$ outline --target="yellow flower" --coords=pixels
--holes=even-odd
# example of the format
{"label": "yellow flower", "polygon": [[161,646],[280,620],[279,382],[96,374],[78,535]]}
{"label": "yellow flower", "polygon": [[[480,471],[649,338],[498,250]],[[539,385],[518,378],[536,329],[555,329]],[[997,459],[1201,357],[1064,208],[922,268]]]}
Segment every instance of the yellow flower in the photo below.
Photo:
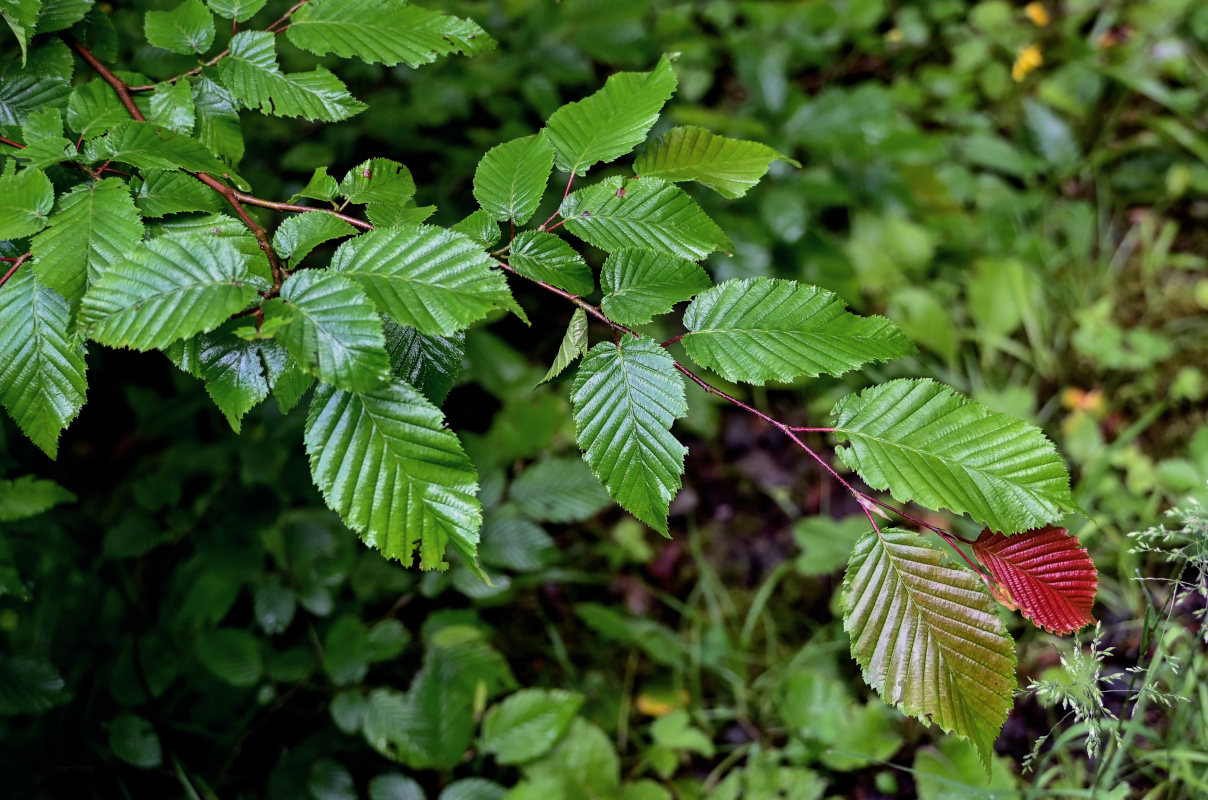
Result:
{"label": "yellow flower", "polygon": [[885,38],[890,43],[900,43],[904,40],[904,35],[901,30],[895,27],[888,31]]}
{"label": "yellow flower", "polygon": [[1012,67],[1012,77],[1014,81],[1019,82],[1023,81],[1027,75],[1033,71],[1043,63],[1043,56],[1039,44],[1032,44],[1023,50],[1016,59]]}
{"label": "yellow flower", "polygon": [[1044,27],[1048,25],[1050,21],[1050,16],[1043,4],[1040,2],[1029,2],[1025,8],[1025,13],[1031,22],[1038,27]]}

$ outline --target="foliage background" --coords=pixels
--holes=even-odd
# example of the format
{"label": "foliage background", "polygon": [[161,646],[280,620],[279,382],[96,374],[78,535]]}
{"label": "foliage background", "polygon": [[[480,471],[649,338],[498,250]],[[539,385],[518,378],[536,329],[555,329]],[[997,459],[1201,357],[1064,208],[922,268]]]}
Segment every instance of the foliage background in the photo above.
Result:
{"label": "foliage background", "polygon": [[[1019,763],[1064,714],[1023,696],[1003,733],[990,789],[970,752],[871,700],[850,660],[832,599],[860,510],[772,432],[690,393],[686,488],[673,507],[670,543],[615,510],[566,458],[575,454],[564,383],[530,392],[552,357],[570,312],[534,294],[519,296],[534,326],[508,320],[469,333],[464,373],[444,407],[483,475],[484,559],[497,580],[486,588],[458,565],[445,574],[406,572],[364,548],[323,508],[306,471],[299,418],[263,405],[235,437],[197,383],[161,359],[105,349],[93,355],[90,401],[50,463],[5,421],[2,465],[7,478],[34,472],[76,493],[77,501],[2,529],[1,581],[0,782],[17,797],[317,797],[498,797],[523,776],[552,796],[800,797],[969,796],[962,783],[1001,797],[1057,791],[1196,796],[1207,735],[1202,693],[1179,711],[1130,716],[1139,690],[1112,681],[1103,703],[1135,737],[1127,755],[1088,760],[1078,745],[1085,728],[1060,728],[1030,774]],[[1069,522],[1101,568],[1102,671],[1111,676],[1145,660],[1153,640],[1143,619],[1165,596],[1132,577],[1169,574],[1159,559],[1132,552],[1126,536],[1208,481],[1204,241],[1208,164],[1204,125],[1208,9],[1190,0],[1141,3],[1074,1],[1033,6],[959,0],[706,3],[519,0],[434,4],[480,22],[500,43],[494,52],[410,71],[343,62],[337,70],[370,109],[344,124],[313,126],[246,113],[243,171],[261,197],[289,198],[320,165],[342,170],[376,155],[407,163],[439,223],[452,224],[471,210],[470,179],[482,151],[533,130],[555,107],[592,91],[615,69],[649,69],[662,52],[678,52],[679,92],[661,126],[696,124],[767,143],[804,164],[800,171],[782,163],[743,200],[700,197],[736,245],[709,263],[715,277],[786,276],[834,289],[857,310],[891,317],[924,349],[918,361],[756,393],[756,402],[807,425],[849,389],[897,375],[933,375],[988,405],[1043,425],[1076,473],[1075,494],[1087,515]],[[562,737],[543,774],[514,767],[474,722],[494,698],[517,686],[574,691]],[[365,705],[427,678],[442,687],[435,716],[469,722],[476,746],[464,760],[456,741],[398,765],[374,749]],[[1057,661],[1071,648],[1014,620],[1022,677],[1078,682]],[[110,60],[158,76],[190,67],[190,60],[141,45]],[[143,12],[171,2],[104,5],[125,47],[141,38]],[[283,67],[307,70],[319,60],[282,43]],[[1201,674],[1203,650],[1190,639],[1182,676]],[[1184,678],[1151,671],[1145,681],[1178,692]],[[1195,623],[1184,604],[1158,638]]]}

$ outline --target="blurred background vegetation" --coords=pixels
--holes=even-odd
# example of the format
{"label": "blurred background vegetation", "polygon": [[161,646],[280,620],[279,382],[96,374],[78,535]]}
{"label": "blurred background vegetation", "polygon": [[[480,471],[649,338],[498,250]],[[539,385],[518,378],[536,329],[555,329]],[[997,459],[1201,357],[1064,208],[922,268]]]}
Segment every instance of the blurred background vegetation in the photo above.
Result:
{"label": "blurred background vegetation", "polygon": [[[472,169],[490,145],[533,132],[549,112],[596,89],[613,70],[650,68],[663,52],[676,52],[680,89],[659,129],[688,123],[767,143],[804,164],[777,163],[762,185],[737,202],[697,193],[736,247],[708,264],[716,277],[785,276],[828,287],[861,312],[887,314],[920,345],[920,357],[849,376],[757,391],[750,400],[799,425],[818,424],[837,397],[872,380],[927,374],[1046,429],[1070,464],[1083,514],[1067,522],[1101,569],[1097,639],[1057,640],[1007,614],[1019,645],[1021,695],[1000,739],[990,785],[971,749],[885,707],[861,682],[833,603],[850,544],[863,530],[859,508],[773,430],[691,392],[691,414],[676,430],[691,448],[668,542],[614,508],[576,455],[565,383],[532,390],[555,352],[571,310],[518,286],[532,328],[509,319],[468,333],[466,365],[444,408],[479,468],[487,517],[481,553],[495,584],[490,587],[456,563],[446,574],[402,570],[364,547],[321,505],[300,448],[302,416],[262,406],[234,436],[199,384],[161,359],[118,351],[93,352],[90,400],[51,463],[3,420],[0,468],[7,479],[32,474],[64,486],[54,511],[0,527],[0,780],[5,797],[367,798],[554,798],[1208,797],[1208,694],[1200,593],[1178,594],[1175,578],[1203,589],[1205,525],[1192,502],[1208,498],[1208,233],[1208,6],[1196,0],[1005,2],[846,0],[672,2],[668,0],[487,0],[426,4],[478,20],[500,43],[494,52],[413,70],[331,63],[370,109],[342,125],[312,126],[245,113],[243,174],[261,197],[289,199],[319,166],[338,174],[371,156],[408,164],[436,221],[450,225],[472,210]],[[100,4],[120,35],[105,59],[156,78],[188,69],[190,61],[137,43],[147,6]],[[1190,510],[1147,538],[1130,538],[1177,504]],[[284,67],[305,70],[316,60],[280,40]],[[412,730],[409,747],[386,746],[380,730]],[[274,19],[288,3],[273,2],[249,24]]]}

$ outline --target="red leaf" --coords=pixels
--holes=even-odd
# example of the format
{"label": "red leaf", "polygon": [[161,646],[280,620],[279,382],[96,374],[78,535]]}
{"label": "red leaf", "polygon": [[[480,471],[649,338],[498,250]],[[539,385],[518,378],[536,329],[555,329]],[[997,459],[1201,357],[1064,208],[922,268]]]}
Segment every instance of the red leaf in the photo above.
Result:
{"label": "red leaf", "polygon": [[1050,526],[1009,536],[985,530],[972,546],[977,559],[989,570],[1007,597],[998,599],[1009,607],[1016,607],[1038,626],[1059,634],[1071,633],[1092,622],[1091,610],[1098,584],[1097,571],[1086,550],[1067,529]]}

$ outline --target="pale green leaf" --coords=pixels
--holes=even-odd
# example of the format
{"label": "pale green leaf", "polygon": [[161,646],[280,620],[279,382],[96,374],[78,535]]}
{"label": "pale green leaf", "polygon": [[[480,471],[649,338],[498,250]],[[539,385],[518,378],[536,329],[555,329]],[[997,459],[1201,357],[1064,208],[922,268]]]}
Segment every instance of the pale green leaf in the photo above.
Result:
{"label": "pale green leaf", "polygon": [[668,57],[664,55],[652,71],[645,73],[621,72],[608,77],[603,88],[587,98],[561,107],[550,116],[547,123],[547,133],[556,155],[555,162],[560,170],[582,176],[592,166],[600,162],[609,162],[629,152],[644,139],[658,118],[663,106],[675,91],[677,82]]}
{"label": "pale green leaf", "polygon": [[265,364],[268,383],[282,413],[289,413],[300,401],[307,391],[315,382],[314,376],[305,370],[296,359],[292,357],[284,347],[275,341],[263,340],[261,344],[261,353]]}
{"label": "pale green leaf", "polygon": [[578,369],[571,396],[579,444],[586,460],[613,498],[634,516],[666,535],[668,506],[680,487],[685,449],[670,432],[673,421],[687,413],[684,385],[673,361],[662,348],[650,340],[623,337],[619,345],[605,341],[590,350]]}
{"label": "pale green leaf", "polygon": [[396,379],[368,393],[347,393],[325,385],[317,389],[306,424],[305,441],[313,476],[327,503],[366,543],[410,567],[417,545],[422,569],[443,568],[446,547],[451,546],[467,564],[476,564],[475,552],[482,512],[477,497],[477,474],[455,435],[445,427],[442,413],[409,384]]}
{"label": "pale green leaf", "polygon": [[941,553],[915,533],[892,529],[869,533],[857,543],[849,561],[843,587],[844,626],[851,638],[851,651],[866,680],[884,700],[909,715],[966,738],[976,746],[988,772],[994,742],[1012,704],[1012,694],[1016,686],[1014,644],[999,617],[995,605],[973,572],[945,563]]}
{"label": "pale green leaf", "polygon": [[286,35],[298,47],[320,55],[334,53],[344,58],[358,58],[369,63],[381,63],[391,67],[401,62],[414,67],[434,61],[439,56],[457,52],[471,55],[489,50],[494,46],[493,40],[473,21],[406,4],[405,0],[311,0],[293,16]]}
{"label": "pale green leaf", "polygon": [[54,203],[54,189],[44,173],[35,169],[27,169],[10,175],[0,176],[0,240],[24,238],[36,233],[45,226]]}
{"label": "pale green leaf", "polygon": [[352,203],[363,204],[378,203],[403,205],[412,199],[416,190],[415,182],[408,168],[389,159],[375,158],[364,162],[348,172],[339,184],[338,193]]}
{"label": "pale green leaf", "polygon": [[366,106],[351,96],[342,82],[322,66],[305,73],[283,74],[278,67],[274,34],[262,31],[246,31],[235,34],[230,43],[230,54],[218,63],[220,78],[240,104],[247,108],[278,116],[295,117],[332,122],[343,120],[362,111]]}
{"label": "pale green leaf", "polygon": [[727,138],[698,127],[686,126],[674,128],[659,137],[656,143],[649,145],[634,163],[634,171],[637,175],[661,178],[669,182],[695,181],[712,189],[729,198],[741,197],[765,175],[773,161],[781,159],[798,166],[797,162],[758,142]]}
{"label": "pale green leaf", "polygon": [[32,239],[33,268],[42,284],[51,288],[74,303],[83,296],[86,286],[97,280],[102,273],[133,250],[143,238],[144,226],[124,181],[117,178],[107,178],[97,183],[81,185],[59,198],[58,206],[47,227]]}
{"label": "pale green leaf", "polygon": [[344,276],[323,270],[303,270],[294,274],[283,284],[280,299],[265,303],[265,324],[280,325],[273,334],[304,368],[324,381],[347,391],[358,391],[380,387],[389,375],[389,360],[386,353],[381,320],[368,298],[354,282]]}
{"label": "pale green leaf", "polygon": [[236,22],[242,23],[247,21],[265,6],[268,0],[206,0],[211,10],[217,15],[226,19],[232,19]]}
{"label": "pale green leaf", "polygon": [[13,480],[0,480],[0,521],[13,521],[38,515],[62,503],[74,502],[77,498],[75,494],[51,481],[38,479],[26,474]]}
{"label": "pale green leaf", "polygon": [[496,220],[512,220],[519,225],[527,223],[536,209],[545,191],[553,165],[554,151],[543,131],[535,135],[511,140],[490,149],[478,164],[474,174],[473,193],[480,206]]}
{"label": "pale green leaf", "polygon": [[838,450],[840,457],[874,489],[890,491],[897,500],[969,514],[994,530],[1009,534],[1040,527],[1059,519],[1065,509],[1074,509],[1067,470],[1053,445],[1039,429],[972,401],[931,380],[894,380],[843,398],[833,409],[836,437],[851,444]]}
{"label": "pale green leaf", "polygon": [[215,32],[213,17],[202,0],[186,0],[172,10],[146,12],[144,30],[147,41],[152,46],[183,54],[201,54],[206,52],[213,43]]}
{"label": "pale green leaf", "polygon": [[286,219],[278,226],[273,239],[273,247],[291,266],[295,266],[317,246],[331,240],[357,234],[357,230],[349,223],[330,214],[317,211],[298,214]]}
{"label": "pale green leaf", "polygon": [[89,141],[85,149],[85,156],[92,161],[119,161],[141,168],[213,173],[219,175],[229,172],[229,168],[196,139],[173,131],[159,128],[147,122],[127,121],[116,127],[103,136]]}
{"label": "pale green leaf", "polygon": [[585,311],[581,308],[576,308],[572,316],[556,356],[549,369],[539,383],[544,383],[558,376],[574,361],[588,352],[588,321]]}
{"label": "pale green leaf", "polygon": [[511,308],[515,305],[502,273],[492,268],[493,260],[473,241],[466,236],[435,227],[415,226],[397,229],[372,231],[345,242],[332,258],[331,269],[356,279],[380,310],[398,322],[416,328],[429,335],[450,335],[482,318],[495,308]]}
{"label": "pale green leaf", "polygon": [[0,16],[7,24],[18,41],[21,52],[21,59],[23,66],[26,61],[28,44],[33,36],[41,7],[41,0],[0,0]]}
{"label": "pale green leaf", "polygon": [[309,198],[324,201],[331,201],[338,194],[339,186],[335,179],[328,175],[326,166],[315,169],[308,183],[290,199],[289,203],[294,203],[301,198]]}
{"label": "pale green leaf", "polygon": [[625,182],[618,176],[571,194],[563,204],[561,213],[566,219],[565,227],[581,239],[608,252],[629,248],[645,249],[699,261],[714,250],[728,250],[733,247],[723,232],[688,195],[678,188],[657,178],[636,178]]}
{"label": "pale green leaf", "polygon": [[214,329],[232,315],[246,308],[258,295],[249,281],[248,258],[227,241],[207,236],[191,235],[159,238],[139,245],[124,259],[113,263],[88,290],[82,301],[78,321],[82,332],[89,338],[106,345],[144,350],[164,347],[176,340]]}
{"label": "pale green leaf", "polygon": [[196,113],[191,85],[186,77],[173,84],[165,83],[158,84],[148,97],[148,110],[146,115],[148,122],[156,126],[187,135],[191,134],[196,122]]}
{"label": "pale green leaf", "polygon": [[499,764],[518,764],[535,758],[548,751],[567,730],[585,699],[576,693],[558,690],[524,689],[511,695],[488,711],[482,721],[481,750],[492,755]]}
{"label": "pale green leaf", "polygon": [[544,282],[577,295],[590,294],[595,288],[595,282],[590,269],[584,260],[566,241],[551,233],[536,231],[525,231],[516,235],[512,241],[508,256],[509,265],[520,274],[528,278]]}
{"label": "pale green leaf", "polygon": [[42,169],[48,166],[77,158],[77,153],[72,142],[65,138],[61,111],[52,107],[30,113],[21,127],[26,146],[18,156],[26,168]]}
{"label": "pale green leaf", "polygon": [[881,317],[861,317],[847,312],[842,301],[830,291],[781,279],[756,278],[728,281],[698,295],[685,312],[684,325],[689,331],[682,340],[687,352],[699,364],[713,370],[726,379],[761,385],[771,380],[788,381],[800,376],[838,375],[872,361],[884,361],[916,353],[915,347],[892,322]]}
{"label": "pale green leaf", "polygon": [[129,114],[121,103],[114,89],[101,79],[93,79],[72,89],[67,107],[66,118],[68,126],[84,139],[90,139],[131,120]]}
{"label": "pale green leaf", "polygon": [[676,303],[686,300],[712,286],[712,281],[700,266],[689,260],[645,250],[623,249],[610,255],[601,269],[601,287],[605,294],[601,306],[606,315],[614,321],[626,325],[642,325],[650,322],[653,317],[671,311]]}
{"label": "pale green leaf", "polygon": [[68,337],[70,306],[61,296],[39,284],[33,272],[23,267],[0,290],[0,340],[5,344],[0,350],[0,401],[21,430],[41,449],[54,459],[57,453],[59,434],[76,416],[83,405],[87,388],[84,349],[80,342]]}
{"label": "pale green leaf", "polygon": [[524,513],[536,520],[563,523],[583,521],[594,516],[610,504],[609,495],[584,461],[574,457],[548,457],[529,466],[509,485],[509,497]]}
{"label": "pale green leaf", "polygon": [[386,318],[384,329],[387,350],[390,356],[393,373],[421,391],[432,403],[439,406],[444,401],[461,371],[465,347],[465,335],[463,331],[448,337],[426,335],[412,327],[400,325]]}

